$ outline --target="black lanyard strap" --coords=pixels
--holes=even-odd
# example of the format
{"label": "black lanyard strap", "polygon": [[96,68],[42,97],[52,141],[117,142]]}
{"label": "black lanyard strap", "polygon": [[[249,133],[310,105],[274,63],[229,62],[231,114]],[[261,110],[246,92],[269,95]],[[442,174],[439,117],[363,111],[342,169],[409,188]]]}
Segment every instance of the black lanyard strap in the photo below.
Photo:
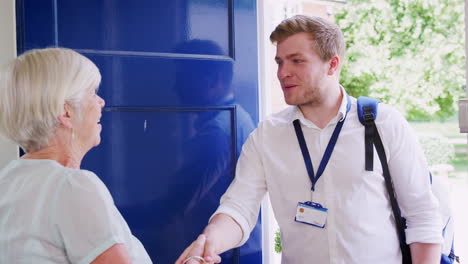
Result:
{"label": "black lanyard strap", "polygon": [[343,119],[337,123],[326,149],[318,168],[316,176],[314,172],[312,163],[306,142],[303,133],[300,123],[299,119],[294,120],[293,123],[299,144],[304,160],[307,171],[312,184],[311,190],[315,192],[315,185],[323,173],[327,165],[337,141],[342,128],[345,121],[348,113],[351,107],[350,97],[346,93],[347,104],[346,113]]}

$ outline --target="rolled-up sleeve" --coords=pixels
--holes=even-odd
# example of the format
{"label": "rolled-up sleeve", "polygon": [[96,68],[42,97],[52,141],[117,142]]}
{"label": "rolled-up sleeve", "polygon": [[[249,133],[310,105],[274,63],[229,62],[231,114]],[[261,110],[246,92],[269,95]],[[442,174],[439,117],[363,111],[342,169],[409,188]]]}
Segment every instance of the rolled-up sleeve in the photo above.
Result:
{"label": "rolled-up sleeve", "polygon": [[249,137],[244,145],[236,167],[236,175],[226,192],[221,198],[220,205],[212,217],[217,214],[223,213],[233,218],[240,226],[243,232],[243,238],[237,246],[241,246],[248,240],[249,236],[257,221],[261,202],[267,190],[262,161],[259,152],[261,151],[258,146],[258,128]]}
{"label": "rolled-up sleeve", "polygon": [[398,202],[402,212],[402,216],[406,218],[407,223],[406,234],[406,243],[409,244],[417,242],[422,243],[442,243],[442,223],[439,211],[437,198],[432,193],[428,167],[424,154],[416,136],[409,124],[397,111],[383,104],[380,107],[388,108],[378,113],[386,113],[378,118],[376,122],[383,141],[384,142],[390,142],[385,144],[389,168],[392,178]]}

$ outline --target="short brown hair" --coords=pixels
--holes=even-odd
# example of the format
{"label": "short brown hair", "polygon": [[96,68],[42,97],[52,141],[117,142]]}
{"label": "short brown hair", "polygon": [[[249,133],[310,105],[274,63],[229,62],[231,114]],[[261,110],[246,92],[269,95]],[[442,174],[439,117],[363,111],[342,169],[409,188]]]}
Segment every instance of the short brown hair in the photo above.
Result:
{"label": "short brown hair", "polygon": [[330,59],[336,54],[341,58],[343,58],[345,51],[345,43],[342,32],[338,26],[320,17],[312,17],[301,15],[296,15],[281,22],[270,35],[270,39],[272,43],[278,43],[295,34],[304,32],[310,34],[312,38],[313,47],[323,61],[326,61]]}

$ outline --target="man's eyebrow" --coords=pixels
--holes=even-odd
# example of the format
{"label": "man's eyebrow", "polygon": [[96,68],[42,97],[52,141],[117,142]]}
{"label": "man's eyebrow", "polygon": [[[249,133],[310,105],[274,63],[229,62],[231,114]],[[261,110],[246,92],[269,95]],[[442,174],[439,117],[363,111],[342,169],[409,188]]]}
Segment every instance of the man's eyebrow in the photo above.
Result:
{"label": "man's eyebrow", "polygon": [[[290,59],[296,57],[302,56],[302,54],[300,53],[292,53],[294,54],[290,54],[286,56],[286,59]],[[276,56],[275,59],[276,61],[281,60],[282,60],[280,57]]]}
{"label": "man's eyebrow", "polygon": [[302,54],[300,53],[292,53],[294,54],[290,54],[285,57],[288,59],[290,59],[294,57],[302,56]]}

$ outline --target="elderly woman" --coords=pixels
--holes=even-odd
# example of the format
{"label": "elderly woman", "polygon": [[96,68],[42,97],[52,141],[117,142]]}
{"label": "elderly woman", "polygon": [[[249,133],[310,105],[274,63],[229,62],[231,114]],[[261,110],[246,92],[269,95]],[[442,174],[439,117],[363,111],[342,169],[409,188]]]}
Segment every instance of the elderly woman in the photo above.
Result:
{"label": "elderly woman", "polygon": [[81,160],[89,150],[100,143],[100,133],[102,128],[99,123],[104,102],[96,93],[101,77],[98,69],[89,59],[69,49],[57,48],[34,50],[21,55],[2,70],[0,80],[0,133],[22,147],[28,153],[20,159],[13,161],[0,171],[0,263],[151,263],[149,256],[140,242],[132,234],[128,226],[116,207],[108,190],[101,180],[92,172],[80,169]]}

